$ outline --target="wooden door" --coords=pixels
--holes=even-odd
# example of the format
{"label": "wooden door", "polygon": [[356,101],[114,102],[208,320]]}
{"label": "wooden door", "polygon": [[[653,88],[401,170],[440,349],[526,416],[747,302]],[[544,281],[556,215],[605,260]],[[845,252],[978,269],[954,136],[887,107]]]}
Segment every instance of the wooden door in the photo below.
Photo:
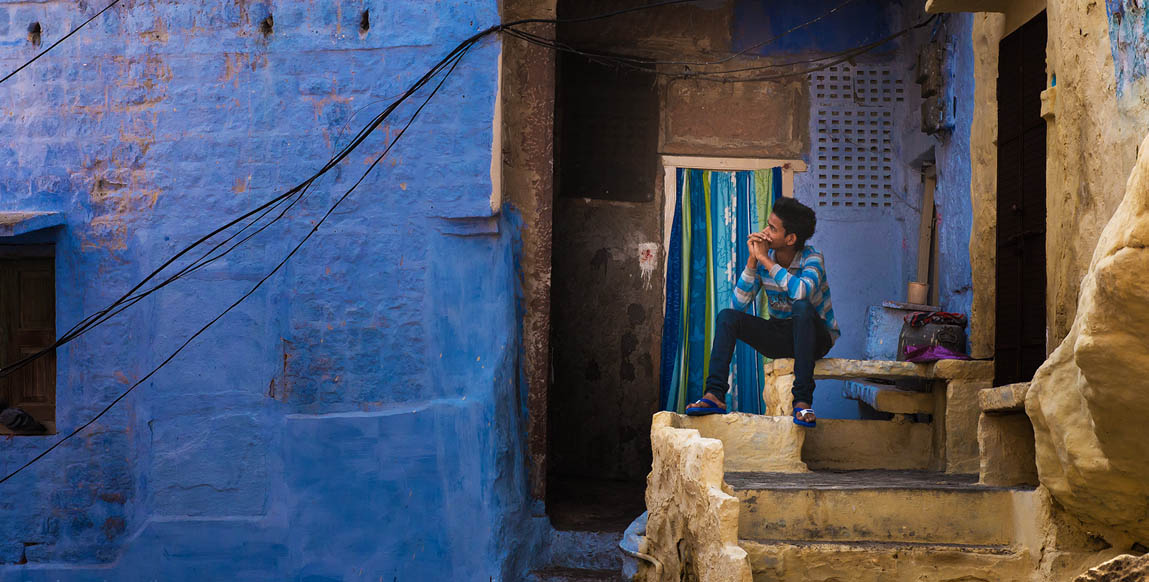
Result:
{"label": "wooden door", "polygon": [[1045,234],[1046,214],[1046,126],[1041,114],[1041,93],[1046,87],[1046,61],[1047,15],[1043,12],[1005,38],[1000,42],[998,89],[998,157],[995,385],[1028,381],[1046,357],[1046,326],[1045,313],[1046,279]]}

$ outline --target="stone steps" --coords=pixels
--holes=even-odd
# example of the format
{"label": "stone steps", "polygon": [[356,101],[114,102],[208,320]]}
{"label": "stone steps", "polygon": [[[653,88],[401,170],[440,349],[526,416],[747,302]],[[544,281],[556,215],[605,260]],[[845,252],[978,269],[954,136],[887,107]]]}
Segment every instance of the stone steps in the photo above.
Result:
{"label": "stone steps", "polygon": [[1034,566],[1029,555],[1005,545],[985,545],[884,542],[817,542],[798,540],[765,540],[743,539],[738,543],[748,554],[754,581],[759,582],[822,582],[832,580],[855,582],[951,582],[958,580],[965,582],[1020,582],[1028,580]]}
{"label": "stone steps", "polygon": [[621,582],[623,579],[620,571],[616,570],[588,569],[584,568],[551,567],[531,572],[528,582]]}
{"label": "stone steps", "polygon": [[546,565],[562,569],[607,570],[619,573],[622,567],[622,553],[619,547],[623,532],[558,531],[552,529],[547,549]]}
{"label": "stone steps", "polygon": [[1022,489],[977,485],[977,475],[954,475],[921,471],[870,470],[866,471],[819,471],[807,473],[727,473],[725,479],[740,502],[739,537],[750,539],[780,539],[813,542],[877,542],[955,544],[991,546],[1008,544],[1017,537],[1010,521],[992,517],[1011,514],[1015,495],[1026,492]]}

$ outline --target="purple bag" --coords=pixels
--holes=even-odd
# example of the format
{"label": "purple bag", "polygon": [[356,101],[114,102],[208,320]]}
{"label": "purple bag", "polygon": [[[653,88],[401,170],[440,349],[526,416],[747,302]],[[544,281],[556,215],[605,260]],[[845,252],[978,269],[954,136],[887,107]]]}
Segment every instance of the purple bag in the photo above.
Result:
{"label": "purple bag", "polygon": [[938,345],[914,345],[912,346],[905,346],[905,357],[903,361],[918,363],[926,363],[944,359],[970,360],[969,356],[962,353],[955,352],[944,346]]}

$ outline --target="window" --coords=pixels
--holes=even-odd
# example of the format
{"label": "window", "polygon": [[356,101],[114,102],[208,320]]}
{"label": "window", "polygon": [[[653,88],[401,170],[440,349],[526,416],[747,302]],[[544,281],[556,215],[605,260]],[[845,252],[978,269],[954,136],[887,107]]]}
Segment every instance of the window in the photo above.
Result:
{"label": "window", "polygon": [[[0,365],[6,366],[38,352],[51,345],[55,339],[55,273],[54,244],[0,244]],[[0,402],[7,402],[9,406],[23,409],[54,432],[55,416],[56,357],[53,351],[0,380]],[[7,428],[0,426],[0,434],[9,432]]]}

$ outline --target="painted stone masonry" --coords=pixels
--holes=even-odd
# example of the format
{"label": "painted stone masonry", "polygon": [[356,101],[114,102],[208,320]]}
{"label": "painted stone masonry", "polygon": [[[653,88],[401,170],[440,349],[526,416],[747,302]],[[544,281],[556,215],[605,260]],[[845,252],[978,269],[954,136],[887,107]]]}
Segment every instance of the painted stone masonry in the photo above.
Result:
{"label": "painted stone masonry", "polygon": [[[473,48],[397,147],[279,273],[98,423],[0,488],[0,580],[209,579],[513,579],[526,571],[524,548],[538,540],[528,506],[524,405],[519,384],[518,221],[512,209],[501,208],[492,175],[500,40],[492,36]],[[0,211],[55,211],[65,215],[64,226],[1,241],[55,243],[58,332],[107,304],[181,247],[306,178],[376,114],[461,40],[499,21],[498,3],[485,0],[280,2],[123,2],[0,89]],[[84,422],[265,275],[364,171],[416,109],[408,104],[353,155],[314,185],[287,217],[231,254],[147,299],[58,352],[56,425],[62,434]],[[95,12],[89,2],[0,2],[0,69],[10,71]],[[7,474],[58,437],[17,437],[0,439],[0,472]]]}

